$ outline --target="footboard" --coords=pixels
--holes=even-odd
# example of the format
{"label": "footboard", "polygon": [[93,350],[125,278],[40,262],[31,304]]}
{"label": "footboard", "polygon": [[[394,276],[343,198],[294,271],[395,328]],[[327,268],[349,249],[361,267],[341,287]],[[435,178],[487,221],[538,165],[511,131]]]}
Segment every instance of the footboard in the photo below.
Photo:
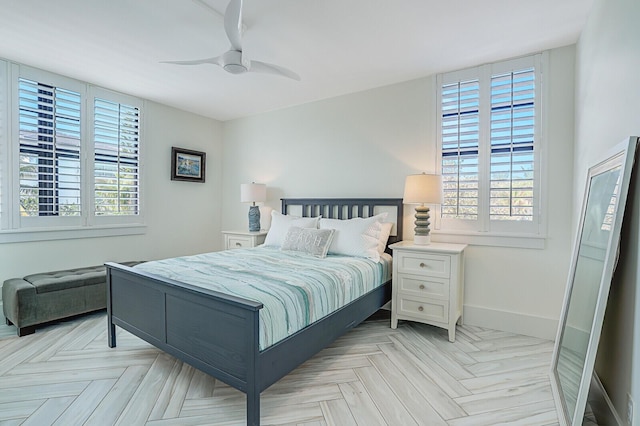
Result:
{"label": "footboard", "polygon": [[[109,347],[116,347],[115,325],[119,326],[162,350],[247,394],[248,412],[259,413],[259,390],[256,381],[256,364],[259,351],[259,312],[263,304],[195,287],[168,279],[163,279],[116,263],[107,263],[107,310],[109,330]],[[254,419],[248,419],[247,424],[254,424]],[[257,403],[258,407],[248,407]]]}

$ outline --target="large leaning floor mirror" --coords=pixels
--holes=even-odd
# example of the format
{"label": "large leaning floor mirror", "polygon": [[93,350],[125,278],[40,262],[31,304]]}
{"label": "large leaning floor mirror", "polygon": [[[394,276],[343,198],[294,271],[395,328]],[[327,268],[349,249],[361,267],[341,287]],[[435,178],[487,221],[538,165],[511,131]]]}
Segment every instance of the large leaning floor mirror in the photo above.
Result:
{"label": "large leaning floor mirror", "polygon": [[[553,354],[551,378],[553,392],[561,425],[582,425],[590,386],[592,382],[598,385],[599,381],[594,372],[594,365],[611,282],[619,254],[620,234],[631,176],[639,138],[633,137],[615,147],[605,159],[589,169],[582,211],[573,252],[566,292]],[[613,409],[613,424],[620,422]]]}

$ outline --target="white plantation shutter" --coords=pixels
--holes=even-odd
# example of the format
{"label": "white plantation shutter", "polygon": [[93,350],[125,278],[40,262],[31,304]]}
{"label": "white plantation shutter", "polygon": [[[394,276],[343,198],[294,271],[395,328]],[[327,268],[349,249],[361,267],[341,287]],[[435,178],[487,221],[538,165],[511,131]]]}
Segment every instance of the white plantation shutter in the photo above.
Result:
{"label": "white plantation shutter", "polygon": [[535,81],[534,68],[520,71],[491,76],[491,124],[490,205],[490,220],[533,220],[534,194]]}
{"label": "white plantation shutter", "polygon": [[141,200],[141,120],[144,101],[129,95],[114,92],[55,74],[7,61],[0,60],[0,243],[141,234],[146,232]]}
{"label": "white plantation shutter", "polygon": [[507,234],[538,238],[541,231],[542,215],[539,204],[541,175],[539,130],[540,126],[541,73],[542,55],[536,55],[439,75],[437,79],[439,160],[439,170],[443,178],[443,201],[436,223],[436,229],[445,233],[470,235],[499,236],[502,243],[511,244]]}
{"label": "white plantation shutter", "polygon": [[140,211],[139,141],[140,119],[140,113],[139,108],[107,100],[96,98],[94,104],[94,173],[95,185],[94,189],[95,211],[95,216],[138,215]]}
{"label": "white plantation shutter", "polygon": [[479,85],[477,80],[442,85],[441,107],[442,157],[443,198],[442,215],[444,217],[476,220],[478,215],[478,189],[479,119]]}
{"label": "white plantation shutter", "polygon": [[603,231],[612,231],[612,226],[615,219],[615,208],[619,192],[620,180],[622,179],[622,175],[619,175],[614,187],[612,195],[609,204],[605,213],[603,219],[600,229]]}
{"label": "white plantation shutter", "polygon": [[81,98],[79,93],[30,80],[20,78],[18,84],[19,120],[19,200],[20,216],[81,216]]}

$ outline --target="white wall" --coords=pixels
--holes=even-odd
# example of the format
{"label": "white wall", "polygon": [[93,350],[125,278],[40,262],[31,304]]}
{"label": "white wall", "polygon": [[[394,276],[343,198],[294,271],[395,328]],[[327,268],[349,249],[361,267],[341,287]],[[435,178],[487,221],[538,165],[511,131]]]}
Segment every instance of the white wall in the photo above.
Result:
{"label": "white wall", "polygon": [[[253,181],[267,184],[268,200],[262,210],[264,217],[270,208],[279,209],[279,197],[402,197],[405,175],[422,171],[434,171],[436,163],[435,118],[435,85],[430,77],[223,123],[223,229],[246,229],[248,206],[239,203],[239,184]],[[574,46],[551,51],[547,79],[550,86],[546,115],[546,164],[548,175],[546,198],[550,219],[545,250],[536,250],[473,246],[467,251],[466,272],[465,316],[468,323],[552,338],[555,334],[567,276],[571,242],[571,209],[567,207],[567,195],[572,191],[574,70],[575,52]],[[405,238],[411,238],[412,226],[405,226]],[[407,222],[411,221],[411,209],[407,208]]]}
{"label": "white wall", "polygon": [[[640,16],[640,3],[636,0],[596,0],[586,26],[577,45],[576,86],[576,123],[575,188],[584,188],[587,169],[602,159],[604,153],[617,143],[633,135],[640,136],[640,28],[637,21]],[[621,260],[612,286],[596,363],[596,368],[619,413],[626,419],[627,393],[631,393],[636,403],[636,415],[634,424],[638,424],[640,405],[640,290],[640,276],[638,243],[640,235],[639,217],[640,213],[640,186],[636,185],[629,200],[632,207],[625,219],[621,249]],[[579,198],[583,192],[576,192]]]}
{"label": "white wall", "polygon": [[[218,236],[220,232],[221,209],[219,201],[221,197],[221,124],[217,121],[146,101],[144,111],[144,143],[143,147],[144,187],[143,192],[147,229],[145,235],[77,239],[24,243],[0,244],[0,283],[9,278],[23,276],[30,273],[100,264],[106,261],[145,260],[216,250],[221,248]],[[170,151],[173,145],[207,152],[206,182],[202,184],[170,180]]]}

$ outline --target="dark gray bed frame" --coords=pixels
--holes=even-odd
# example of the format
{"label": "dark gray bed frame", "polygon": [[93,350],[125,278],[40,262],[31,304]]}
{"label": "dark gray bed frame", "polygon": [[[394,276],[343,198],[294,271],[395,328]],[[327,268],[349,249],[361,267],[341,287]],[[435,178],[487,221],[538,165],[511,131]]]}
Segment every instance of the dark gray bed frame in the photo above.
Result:
{"label": "dark gray bed frame", "polygon": [[[149,274],[115,263],[107,263],[107,290],[108,346],[116,347],[116,325],[183,361],[247,394],[247,425],[260,425],[260,393],[349,330],[370,316],[390,300],[391,288],[390,281],[289,337],[263,350],[259,350],[259,310],[263,307],[261,303],[232,296]],[[375,206],[391,206],[397,208],[396,236],[390,236],[389,244],[402,240],[403,199],[306,199],[282,199],[282,212],[286,214],[291,206],[302,206],[302,215],[344,219],[373,216]]]}

